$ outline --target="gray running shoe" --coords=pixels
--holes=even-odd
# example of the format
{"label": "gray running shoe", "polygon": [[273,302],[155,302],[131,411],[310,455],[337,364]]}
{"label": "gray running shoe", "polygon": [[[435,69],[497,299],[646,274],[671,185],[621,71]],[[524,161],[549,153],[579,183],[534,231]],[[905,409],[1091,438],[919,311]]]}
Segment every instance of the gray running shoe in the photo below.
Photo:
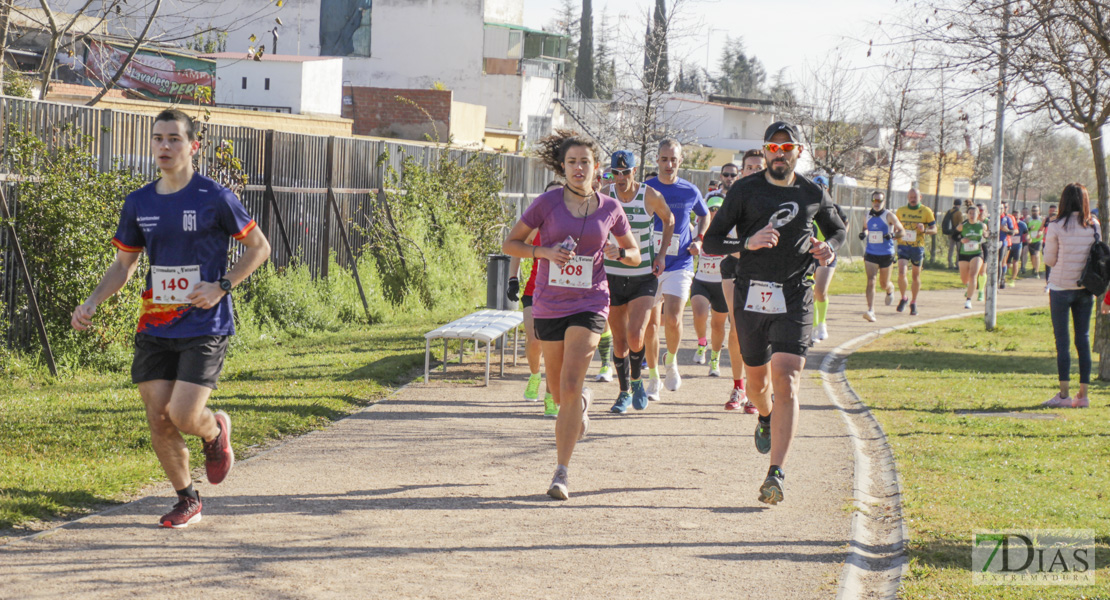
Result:
{"label": "gray running shoe", "polygon": [[760,488],[759,501],[771,505],[776,505],[784,499],[783,486],[783,479],[774,475],[768,475]]}
{"label": "gray running shoe", "polygon": [[756,449],[761,454],[768,454],[771,449],[771,431],[770,424],[757,419],[757,427],[755,431],[754,438]]}
{"label": "gray running shoe", "polygon": [[569,497],[567,469],[562,466],[558,466],[556,470],[549,489],[547,493],[552,498],[559,500],[567,500]]}
{"label": "gray running shoe", "polygon": [[584,388],[582,394],[583,411],[582,412],[582,422],[580,434],[578,439],[581,440],[586,436],[589,430],[589,417],[588,412],[592,399],[592,391],[588,388]]}

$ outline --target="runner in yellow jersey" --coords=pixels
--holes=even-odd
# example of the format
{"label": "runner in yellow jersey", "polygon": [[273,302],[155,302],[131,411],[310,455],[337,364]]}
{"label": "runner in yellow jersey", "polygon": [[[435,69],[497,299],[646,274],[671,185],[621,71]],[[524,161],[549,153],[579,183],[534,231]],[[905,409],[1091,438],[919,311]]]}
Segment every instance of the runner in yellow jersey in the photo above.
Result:
{"label": "runner in yellow jersey", "polygon": [[907,267],[912,265],[912,295],[909,301],[911,315],[917,315],[916,301],[920,290],[920,274],[924,260],[924,247],[926,236],[937,234],[937,225],[935,216],[932,210],[920,203],[920,193],[915,189],[911,189],[907,197],[908,205],[897,209],[896,216],[906,229],[898,242],[898,282],[901,298],[896,310],[902,313],[907,303]]}

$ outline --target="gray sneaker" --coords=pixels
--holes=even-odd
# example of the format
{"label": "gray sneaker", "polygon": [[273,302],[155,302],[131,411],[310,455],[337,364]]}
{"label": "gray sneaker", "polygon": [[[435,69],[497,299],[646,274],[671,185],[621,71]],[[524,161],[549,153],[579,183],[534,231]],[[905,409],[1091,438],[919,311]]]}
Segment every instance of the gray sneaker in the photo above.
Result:
{"label": "gray sneaker", "polygon": [[556,468],[551,484],[547,493],[552,498],[560,500],[566,500],[569,498],[567,469],[561,465]]}
{"label": "gray sneaker", "polygon": [[583,411],[582,414],[582,422],[580,434],[578,439],[581,440],[587,435],[589,428],[589,419],[588,412],[592,399],[592,391],[588,388],[584,388],[582,394]]}
{"label": "gray sneaker", "polygon": [[653,378],[649,378],[646,386],[646,390],[648,398],[653,401],[659,401],[661,396],[662,380],[657,377]]}
{"label": "gray sneaker", "polygon": [[768,454],[771,449],[771,429],[769,424],[765,424],[761,421],[757,419],[757,427],[755,431],[754,438],[756,449],[761,454]]}

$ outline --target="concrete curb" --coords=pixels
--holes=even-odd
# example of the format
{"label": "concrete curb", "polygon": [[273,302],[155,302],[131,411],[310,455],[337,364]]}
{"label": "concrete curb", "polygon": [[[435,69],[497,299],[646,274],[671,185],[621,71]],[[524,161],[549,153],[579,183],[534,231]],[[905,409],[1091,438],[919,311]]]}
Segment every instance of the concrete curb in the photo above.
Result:
{"label": "concrete curb", "polygon": [[[131,501],[104,509],[32,534],[13,538],[6,541],[0,542],[0,547],[33,541],[53,534],[64,529],[87,521],[94,518],[104,516],[135,505],[155,497],[153,493],[131,500]],[[300,435],[290,436],[267,448],[245,459],[236,461],[237,464],[249,462],[266,455],[296,440],[325,431],[335,423],[348,419],[364,411],[372,409],[375,405],[397,395],[422,377],[422,375],[394,390],[387,396],[335,421],[330,422],[323,428]],[[167,485],[163,482],[152,489],[159,490],[166,489]]]}
{"label": "concrete curb", "polygon": [[[840,579],[837,600],[853,600],[863,598],[878,598],[896,600],[902,579],[908,567],[906,545],[909,540],[908,527],[903,519],[901,499],[902,489],[896,463],[887,437],[877,420],[848,382],[845,372],[846,359],[857,349],[888,333],[942,321],[978,316],[982,314],[958,313],[880,329],[857,337],[838,346],[828,353],[822,362],[820,370],[825,393],[839,410],[852,440],[854,459],[854,500],[858,509],[852,517],[850,548]],[[998,310],[1004,312],[1034,309],[1042,305],[1033,305]]]}

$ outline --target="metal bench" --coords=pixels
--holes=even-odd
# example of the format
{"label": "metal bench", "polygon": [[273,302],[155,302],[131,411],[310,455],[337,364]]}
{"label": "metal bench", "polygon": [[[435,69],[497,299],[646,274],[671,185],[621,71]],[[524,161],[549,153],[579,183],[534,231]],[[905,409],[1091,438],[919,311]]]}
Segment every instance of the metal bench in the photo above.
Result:
{"label": "metal bench", "polygon": [[[487,347],[486,351],[485,385],[489,386],[491,353],[491,345],[496,340],[501,340],[501,358],[500,375],[504,377],[505,349],[508,340],[507,335],[510,330],[514,331],[513,344],[513,365],[517,364],[517,346],[519,334],[519,327],[523,321],[523,313],[515,311],[486,309],[478,311],[447,324],[425,334],[426,342],[425,365],[425,383],[429,382],[430,368],[430,344],[433,339],[444,339],[443,373],[447,371],[447,357],[448,343],[449,339],[475,340],[475,350],[479,341],[484,341]],[[463,349],[466,343],[460,343],[459,365],[463,363]]]}

